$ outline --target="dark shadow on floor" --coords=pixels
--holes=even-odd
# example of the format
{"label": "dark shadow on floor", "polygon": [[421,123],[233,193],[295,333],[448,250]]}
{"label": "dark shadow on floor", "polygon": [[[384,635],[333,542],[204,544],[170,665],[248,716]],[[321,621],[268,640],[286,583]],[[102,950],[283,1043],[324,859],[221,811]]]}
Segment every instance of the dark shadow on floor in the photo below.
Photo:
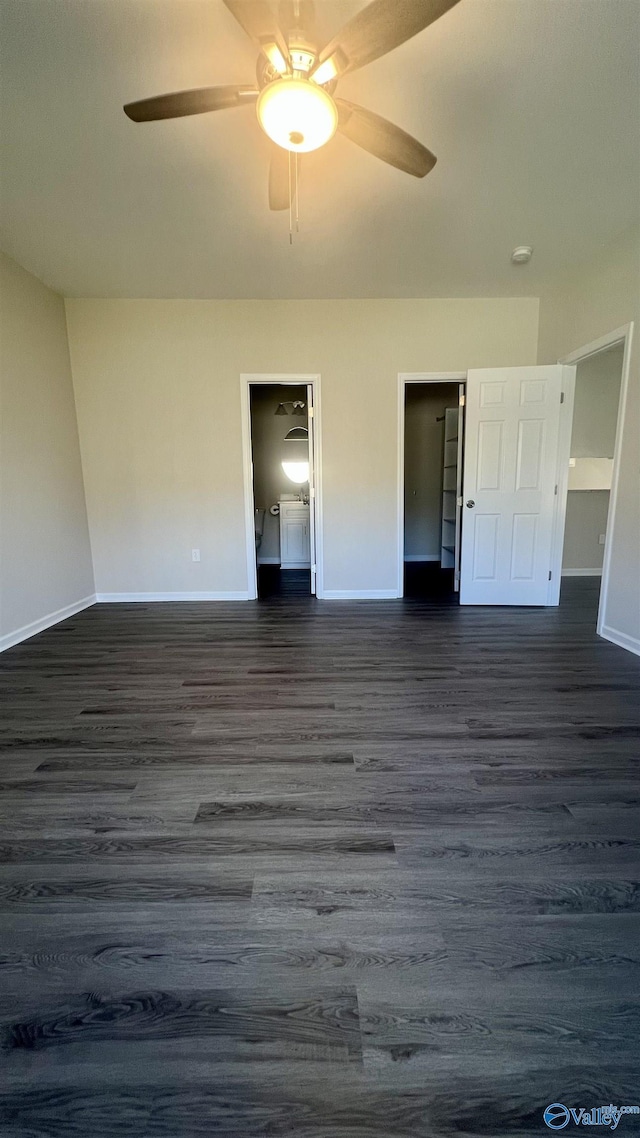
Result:
{"label": "dark shadow on floor", "polygon": [[458,604],[458,595],[454,591],[454,569],[442,569],[439,562],[406,562],[404,569],[404,595],[408,598],[417,598],[428,601],[432,600],[438,604],[447,603]]}
{"label": "dark shadow on floor", "polygon": [[311,593],[311,574],[310,569],[287,569],[283,570],[277,565],[258,565],[258,599],[266,599],[274,597],[309,597]]}

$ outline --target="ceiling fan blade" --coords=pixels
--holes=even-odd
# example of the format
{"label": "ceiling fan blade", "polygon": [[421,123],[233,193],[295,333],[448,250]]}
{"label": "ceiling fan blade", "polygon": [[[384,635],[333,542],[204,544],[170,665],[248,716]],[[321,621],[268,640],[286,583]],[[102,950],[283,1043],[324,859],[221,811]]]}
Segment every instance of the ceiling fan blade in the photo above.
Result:
{"label": "ceiling fan blade", "polygon": [[273,145],[269,173],[269,206],[272,211],[278,211],[288,209],[290,204],[289,189],[289,152],[283,148]]}
{"label": "ceiling fan blade", "polygon": [[318,69],[324,66],[328,76],[320,81],[325,82],[331,78],[359,68],[386,54],[424,29],[455,5],[459,0],[375,0],[349,21],[320,54]]}
{"label": "ceiling fan blade", "polygon": [[339,98],[335,100],[339,115],[339,131],[352,141],[381,160],[413,176],[422,178],[432,170],[437,160],[431,152],[414,138],[395,125],[367,109]]}
{"label": "ceiling fan blade", "polygon": [[284,73],[289,70],[289,54],[287,44],[269,3],[265,0],[223,0],[225,5],[246,33],[264,53],[277,71]]}
{"label": "ceiling fan blade", "polygon": [[255,103],[258,93],[256,87],[229,85],[194,89],[161,95],[127,104],[123,108],[127,117],[136,122],[144,122],[193,115]]}

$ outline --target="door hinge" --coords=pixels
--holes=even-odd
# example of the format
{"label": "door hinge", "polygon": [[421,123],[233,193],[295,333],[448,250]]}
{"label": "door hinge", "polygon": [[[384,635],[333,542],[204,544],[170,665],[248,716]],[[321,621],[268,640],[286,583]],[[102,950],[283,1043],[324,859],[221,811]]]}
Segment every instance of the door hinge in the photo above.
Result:
{"label": "door hinge", "polygon": [[560,397],[560,403],[563,404],[565,400],[565,393],[563,392],[561,392]]}
{"label": "door hinge", "polygon": [[465,398],[466,398],[464,394],[463,394],[459,396],[459,406],[464,408],[465,404]]}
{"label": "door hinge", "polygon": [[314,418],[314,408],[312,407],[308,407],[308,418]]}
{"label": "door hinge", "polygon": [[460,496],[456,498],[456,505],[460,508],[463,504],[463,498],[464,497]]}
{"label": "door hinge", "polygon": [[317,571],[317,567],[314,563],[312,566],[311,564],[311,571],[312,573],[316,573]]}
{"label": "door hinge", "polygon": [[310,487],[309,490],[309,494],[310,498],[315,498],[316,494],[315,489],[314,487]]}
{"label": "door hinge", "polygon": [[551,581],[552,579],[552,572],[550,569],[548,575],[548,580]]}

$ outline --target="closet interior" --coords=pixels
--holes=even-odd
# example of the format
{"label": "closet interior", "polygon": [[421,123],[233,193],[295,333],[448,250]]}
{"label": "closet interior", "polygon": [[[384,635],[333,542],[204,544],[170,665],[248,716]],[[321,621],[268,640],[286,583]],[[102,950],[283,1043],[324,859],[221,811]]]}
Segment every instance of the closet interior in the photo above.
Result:
{"label": "closet interior", "polygon": [[464,386],[456,381],[406,383],[405,389],[404,446],[404,596],[422,596],[455,600],[459,586],[459,559],[461,520],[461,495]]}

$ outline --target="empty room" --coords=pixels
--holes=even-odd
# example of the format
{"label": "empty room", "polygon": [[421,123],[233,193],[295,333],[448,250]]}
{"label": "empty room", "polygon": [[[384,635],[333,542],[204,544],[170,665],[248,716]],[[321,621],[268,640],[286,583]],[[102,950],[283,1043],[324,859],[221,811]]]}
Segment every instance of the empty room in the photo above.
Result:
{"label": "empty room", "polygon": [[640,1135],[640,0],[0,0],[0,1136],[12,1138],[534,1138],[555,1132]]}

